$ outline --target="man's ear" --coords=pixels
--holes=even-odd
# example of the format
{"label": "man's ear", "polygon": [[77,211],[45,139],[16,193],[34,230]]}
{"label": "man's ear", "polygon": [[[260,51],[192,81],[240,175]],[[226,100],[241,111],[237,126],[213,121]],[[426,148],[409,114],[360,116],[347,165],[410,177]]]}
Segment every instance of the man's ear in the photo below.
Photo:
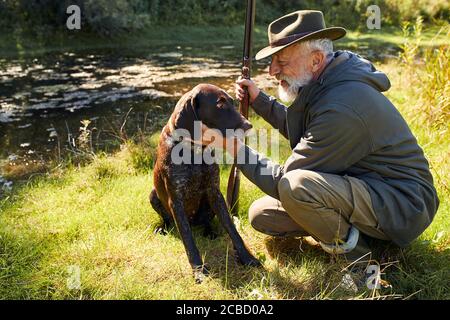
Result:
{"label": "man's ear", "polygon": [[325,60],[325,56],[323,52],[318,50],[312,53],[312,62],[311,60],[312,66],[312,72],[317,72],[322,66]]}

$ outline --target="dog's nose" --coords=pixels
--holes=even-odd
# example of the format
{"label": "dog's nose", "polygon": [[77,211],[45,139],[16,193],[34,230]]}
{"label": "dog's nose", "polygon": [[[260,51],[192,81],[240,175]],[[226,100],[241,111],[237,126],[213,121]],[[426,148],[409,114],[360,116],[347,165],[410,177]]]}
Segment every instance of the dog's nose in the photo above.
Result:
{"label": "dog's nose", "polygon": [[244,120],[241,126],[241,127],[244,131],[245,132],[251,129],[252,128],[252,124],[247,120]]}

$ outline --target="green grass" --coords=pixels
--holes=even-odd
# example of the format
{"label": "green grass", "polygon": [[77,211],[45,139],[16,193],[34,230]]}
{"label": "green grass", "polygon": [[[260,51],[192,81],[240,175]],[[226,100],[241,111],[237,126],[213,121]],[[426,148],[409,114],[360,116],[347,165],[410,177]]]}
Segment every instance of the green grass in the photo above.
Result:
{"label": "green grass", "polygon": [[[417,110],[411,107],[418,101],[402,66],[395,59],[376,66],[389,74],[393,86],[387,95],[405,116],[429,160],[441,202],[440,208],[431,226],[408,248],[401,250],[389,249],[390,259],[384,259],[382,278],[392,286],[374,291],[362,288],[355,292],[340,285],[347,264],[341,260],[335,262],[315,245],[305,241],[283,239],[276,241],[253,230],[247,220],[247,211],[252,201],[264,195],[243,176],[241,190],[238,229],[251,250],[264,263],[264,269],[253,269],[240,266],[234,259],[230,240],[223,232],[215,241],[202,238],[200,230],[195,230],[195,238],[205,261],[211,266],[212,275],[202,284],[195,286],[184,248],[177,231],[173,229],[167,236],[155,235],[151,232],[159,219],[147,201],[152,184],[151,171],[142,170],[151,166],[151,155],[157,133],[148,139],[152,141],[145,146],[128,145],[115,155],[95,157],[91,163],[78,167],[56,168],[47,173],[20,184],[5,198],[0,201],[0,299],[269,299],[390,298],[450,299],[450,180],[450,132],[447,125],[434,127],[416,117]],[[80,270],[80,289],[73,288],[73,270]],[[288,155],[289,149],[287,141],[282,141],[280,154],[283,161]],[[224,194],[229,168],[222,168],[221,185]],[[251,122],[257,127],[268,127],[261,119],[253,117]]]}
{"label": "green grass", "polygon": [[[195,235],[199,248],[205,260],[211,266],[212,276],[202,285],[194,285],[184,248],[176,230],[172,230],[167,236],[155,235],[151,232],[159,220],[147,201],[152,182],[151,175],[133,168],[133,155],[128,148],[115,155],[98,158],[87,166],[57,171],[28,183],[1,202],[0,247],[0,297],[6,299],[211,299],[255,299],[358,298],[408,296],[414,294],[414,298],[449,298],[450,261],[449,210],[448,192],[442,188],[441,181],[437,180],[442,203],[436,218],[431,226],[410,248],[394,253],[400,261],[385,265],[383,279],[389,281],[393,288],[374,292],[364,288],[356,293],[339,287],[346,262],[332,263],[327,255],[316,247],[296,240],[275,241],[253,230],[248,223],[246,212],[251,202],[264,194],[244,178],[242,182],[239,231],[253,252],[264,261],[264,271],[242,267],[233,260],[231,242],[225,234],[212,241],[202,237],[197,229]],[[449,137],[442,137],[441,145],[427,144],[432,138],[425,131],[415,127],[415,131],[424,147],[434,169],[449,171],[449,161],[442,158],[442,150],[449,150]],[[81,288],[77,290],[68,288],[71,265],[80,269]],[[221,180],[223,193],[229,172],[223,169]],[[282,149],[287,152],[287,145],[283,142]],[[262,123],[255,119],[254,124]]]}
{"label": "green grass", "polygon": [[[159,219],[148,204],[147,197],[152,183],[150,174],[133,170],[131,151],[125,150],[113,156],[99,159],[84,167],[67,169],[35,180],[17,191],[1,203],[0,246],[0,297],[19,299],[217,299],[255,298],[280,299],[370,297],[375,293],[365,289],[357,293],[347,291],[339,287],[344,262],[331,263],[329,257],[316,247],[304,243],[300,252],[300,241],[275,241],[256,232],[248,224],[246,212],[251,202],[264,194],[243,178],[242,186],[239,229],[244,239],[255,254],[264,261],[265,270],[252,270],[239,265],[233,260],[230,240],[223,234],[214,241],[203,238],[196,229],[196,239],[202,255],[211,266],[212,276],[203,284],[194,286],[185,252],[176,230],[172,230],[167,236],[155,235],[151,232]],[[376,296],[397,294],[406,297],[417,292],[416,298],[449,298],[449,211],[448,196],[440,190],[442,204],[433,225],[410,247],[402,252],[400,262],[391,264],[383,277],[391,283],[393,288],[375,292]],[[71,265],[80,268],[81,290],[72,290],[67,287]],[[427,155],[435,160],[439,147],[427,148]],[[228,170],[222,172],[222,192],[224,189]],[[420,135],[422,144],[427,137]]]}
{"label": "green grass", "polygon": [[[38,179],[23,188],[10,199],[2,202],[2,223],[0,229],[1,258],[0,277],[0,298],[59,298],[107,299],[111,298],[182,299],[213,299],[246,298],[255,289],[261,291],[266,298],[280,298],[292,293],[277,288],[292,289],[287,281],[299,281],[294,274],[285,279],[278,272],[303,273],[308,277],[315,277],[300,265],[281,270],[275,259],[265,263],[273,272],[249,270],[236,264],[230,254],[226,263],[226,252],[231,250],[231,244],[225,235],[213,242],[196,235],[200,250],[212,267],[213,275],[205,284],[192,286],[191,272],[185,254],[184,248],[175,231],[166,236],[152,234],[153,227],[159,220],[148,204],[147,196],[151,187],[151,180],[149,174],[139,174],[132,170],[128,151],[124,151],[112,157],[100,159],[82,168],[73,168],[49,178]],[[267,255],[261,245],[262,237],[258,235],[243,221],[241,232],[249,245],[258,251],[260,256]],[[82,290],[71,290],[67,288],[68,268],[73,265],[80,267]],[[319,258],[313,257],[307,265],[317,265]],[[250,198],[244,197],[242,203],[243,207],[248,205]],[[269,289],[266,285],[275,280],[276,286]],[[243,183],[244,190],[250,187],[248,183]]]}

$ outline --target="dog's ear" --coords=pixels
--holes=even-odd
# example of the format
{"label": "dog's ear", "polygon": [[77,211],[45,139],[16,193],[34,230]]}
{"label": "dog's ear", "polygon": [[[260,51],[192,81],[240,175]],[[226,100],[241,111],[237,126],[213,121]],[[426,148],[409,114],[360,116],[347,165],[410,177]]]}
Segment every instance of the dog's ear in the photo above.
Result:
{"label": "dog's ear", "polygon": [[192,91],[188,91],[190,92],[187,92],[181,97],[177,103],[174,111],[178,113],[182,111],[182,110],[186,108],[186,104],[189,103],[190,103],[191,95],[192,95]]}
{"label": "dog's ear", "polygon": [[186,93],[181,97],[176,106],[175,109],[178,113],[185,112],[191,112],[194,110],[196,114],[197,112],[197,106],[198,108],[197,102],[198,98],[197,100],[198,91],[194,89]]}
{"label": "dog's ear", "polygon": [[171,120],[173,124],[173,127],[178,128],[187,129],[193,136],[194,128],[194,121],[199,120],[197,111],[198,105],[197,92],[193,90],[186,93],[181,97],[176,106]]}
{"label": "dog's ear", "polygon": [[197,94],[196,92],[191,94],[190,103],[190,108],[194,115],[195,120],[200,121],[198,110],[198,92]]}

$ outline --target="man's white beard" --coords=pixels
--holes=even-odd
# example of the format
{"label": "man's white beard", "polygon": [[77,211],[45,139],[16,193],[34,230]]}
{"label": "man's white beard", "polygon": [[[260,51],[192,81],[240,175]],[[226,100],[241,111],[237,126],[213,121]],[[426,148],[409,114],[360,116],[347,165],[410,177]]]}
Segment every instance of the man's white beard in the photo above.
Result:
{"label": "man's white beard", "polygon": [[[287,102],[291,102],[295,100],[298,94],[301,87],[308,85],[312,81],[313,77],[313,73],[304,72],[302,76],[297,79],[293,79],[284,75],[280,76],[280,83],[278,87],[278,92],[279,98],[283,101]],[[281,80],[285,80],[290,86],[286,89],[281,85]]]}

